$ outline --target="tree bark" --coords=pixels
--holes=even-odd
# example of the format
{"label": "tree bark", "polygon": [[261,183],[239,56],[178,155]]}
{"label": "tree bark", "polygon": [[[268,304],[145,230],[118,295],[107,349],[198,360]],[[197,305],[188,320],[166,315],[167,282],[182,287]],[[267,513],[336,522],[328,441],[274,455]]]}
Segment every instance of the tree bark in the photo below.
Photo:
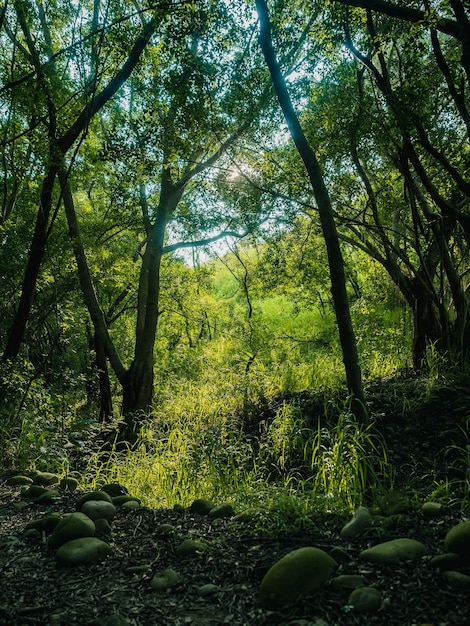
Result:
{"label": "tree bark", "polygon": [[339,333],[349,393],[353,396],[353,407],[356,417],[362,421],[368,420],[355,337],[353,330],[347,293],[343,259],[330,198],[319,163],[313,150],[306,138],[295,111],[283,76],[280,69],[272,43],[271,29],[266,0],[256,0],[256,4],[260,23],[260,43],[284,117],[297,150],[305,165],[316,200],[327,251],[331,284],[331,290]]}

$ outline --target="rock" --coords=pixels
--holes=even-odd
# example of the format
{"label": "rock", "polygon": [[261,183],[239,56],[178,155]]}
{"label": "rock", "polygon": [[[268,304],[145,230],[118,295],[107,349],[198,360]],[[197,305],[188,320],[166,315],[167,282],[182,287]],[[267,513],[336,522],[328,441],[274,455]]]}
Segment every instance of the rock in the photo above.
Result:
{"label": "rock", "polygon": [[364,577],[360,575],[356,575],[352,574],[348,575],[344,574],[336,577],[331,580],[331,586],[335,591],[340,592],[349,592],[354,589],[365,586],[366,585]]}
{"label": "rock", "polygon": [[22,475],[18,475],[8,478],[5,485],[9,486],[23,486],[32,485],[34,481],[30,478],[26,476]]}
{"label": "rock", "polygon": [[108,520],[102,518],[98,518],[100,519],[94,520],[95,526],[95,530],[96,534],[99,534],[107,536],[111,536],[111,527]]}
{"label": "rock", "polygon": [[165,536],[174,535],[177,533],[177,528],[171,524],[167,523],[163,523],[158,526],[156,530],[157,532],[158,533]]}
{"label": "rock", "polygon": [[185,511],[185,507],[180,504],[176,503],[175,505],[174,503],[173,510],[176,512],[180,513],[184,513]]}
{"label": "rock", "polygon": [[48,486],[57,484],[59,481],[58,475],[48,472],[40,472],[38,471],[34,479],[34,483],[37,485]]}
{"label": "rock", "polygon": [[104,501],[108,502],[112,504],[112,498],[106,493],[102,491],[93,491],[86,493],[78,499],[76,503],[76,508],[79,512],[84,503],[88,501]]}
{"label": "rock", "polygon": [[211,519],[217,519],[228,518],[233,517],[235,513],[232,505],[228,503],[224,503],[214,507],[209,511],[208,516]]}
{"label": "rock", "polygon": [[430,519],[437,518],[443,515],[445,508],[442,504],[435,502],[426,502],[423,504],[421,509],[424,516]]}
{"label": "rock", "polygon": [[360,506],[356,511],[352,519],[342,529],[340,534],[342,538],[351,538],[356,537],[363,533],[371,527],[373,523],[371,514],[366,507]]}
{"label": "rock", "polygon": [[46,488],[38,485],[31,485],[24,493],[25,497],[32,500],[36,499],[48,491]]}
{"label": "rock", "polygon": [[348,552],[340,546],[336,546],[332,548],[330,552],[330,556],[338,563],[346,563],[352,560],[352,558]]}
{"label": "rock", "polygon": [[298,599],[311,593],[322,585],[331,575],[336,564],[333,558],[322,550],[314,547],[305,547],[293,551],[289,553],[274,564],[265,575],[261,583],[260,592],[260,600],[265,608],[274,609],[295,603]]}
{"label": "rock", "polygon": [[56,555],[57,560],[64,565],[75,566],[82,565],[97,561],[102,560],[112,552],[112,548],[105,542],[95,537],[81,537],[65,543],[57,550]]}
{"label": "rock", "polygon": [[458,524],[449,530],[444,541],[446,550],[460,555],[465,558],[470,558],[470,520],[468,520]]}
{"label": "rock", "polygon": [[128,490],[122,485],[118,483],[110,483],[101,486],[99,490],[109,494],[112,498],[122,496],[129,496]]}
{"label": "rock", "polygon": [[453,570],[461,568],[465,565],[465,559],[461,556],[457,554],[453,553],[447,553],[441,554],[435,556],[430,560],[430,564],[444,571],[449,570]]}
{"label": "rock", "polygon": [[126,502],[121,505],[121,509],[128,510],[134,510],[140,508],[140,504],[138,500],[133,499]]}
{"label": "rock", "polygon": [[205,552],[207,549],[207,544],[201,541],[188,539],[183,542],[177,547],[176,551],[176,555],[182,557],[191,556]]}
{"label": "rock", "polygon": [[27,523],[25,527],[25,532],[31,529],[35,529],[40,532],[44,532],[47,534],[51,534],[62,519],[58,514],[51,514],[49,515],[45,515],[39,518],[34,519]]}
{"label": "rock", "polygon": [[197,499],[192,502],[189,508],[190,512],[199,515],[207,515],[214,507],[213,503],[205,499]]}
{"label": "rock", "polygon": [[456,571],[446,571],[444,574],[444,578],[449,586],[456,589],[470,589],[470,576],[460,572]]}
{"label": "rock", "polygon": [[88,500],[81,505],[81,512],[88,516],[92,520],[104,519],[110,521],[113,519],[116,513],[116,507],[111,503],[106,501],[102,501]]}
{"label": "rock", "polygon": [[129,495],[120,495],[112,497],[112,504],[116,507],[120,507],[129,502],[136,502],[139,506],[141,502],[138,498],[135,498]]}
{"label": "rock", "polygon": [[150,582],[150,587],[154,590],[159,591],[167,589],[174,586],[179,582],[180,578],[179,574],[171,568],[168,568],[159,573],[155,574]]}
{"label": "rock", "polygon": [[420,542],[412,539],[404,538],[399,538],[376,545],[368,549],[364,550],[359,554],[359,558],[370,563],[383,564],[391,564],[406,561],[415,561],[421,558],[426,552],[425,546]]}
{"label": "rock", "polygon": [[40,495],[35,500],[35,504],[53,504],[58,501],[61,497],[60,493],[54,489],[47,489]]}
{"label": "rock", "polygon": [[201,586],[197,589],[198,595],[203,598],[208,598],[212,597],[218,593],[221,590],[219,586],[216,585],[211,583],[208,583]]}
{"label": "rock", "polygon": [[49,539],[49,543],[51,547],[56,548],[73,539],[87,537],[93,537],[95,534],[95,525],[93,521],[84,514],[80,512],[77,512],[65,515],[57,525]]}
{"label": "rock", "polygon": [[59,483],[59,487],[64,490],[74,492],[78,487],[79,483],[77,479],[73,477],[63,477]]}
{"label": "rock", "polygon": [[347,603],[355,608],[354,609],[360,612],[377,611],[382,606],[382,596],[379,590],[369,587],[362,587],[354,590],[350,595]]}

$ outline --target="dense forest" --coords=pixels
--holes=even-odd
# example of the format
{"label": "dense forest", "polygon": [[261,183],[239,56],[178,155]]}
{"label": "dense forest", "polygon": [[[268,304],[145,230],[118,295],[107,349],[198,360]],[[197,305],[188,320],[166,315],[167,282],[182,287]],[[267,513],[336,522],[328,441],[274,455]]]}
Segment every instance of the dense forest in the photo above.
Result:
{"label": "dense forest", "polygon": [[[374,386],[390,381],[384,404],[399,396],[392,411],[417,406],[451,378],[464,382],[470,357],[469,277],[470,207],[470,14],[461,0],[396,3],[384,0],[276,1],[165,0],[153,2],[5,0],[0,15],[0,88],[1,158],[0,267],[2,315],[0,321],[1,461],[6,468],[102,473],[134,484],[144,498],[151,478],[165,504],[187,499],[200,492],[249,499],[250,489],[298,489],[310,498],[332,498],[339,509],[352,509],[365,498],[372,483],[390,488],[394,474],[378,419],[386,410],[372,397]],[[457,496],[468,499],[468,459],[464,448]],[[453,425],[466,433],[465,421]]]}
{"label": "dense forest", "polygon": [[2,0],[0,14],[0,626],[222,626],[469,626],[470,564],[470,5],[464,0]]}

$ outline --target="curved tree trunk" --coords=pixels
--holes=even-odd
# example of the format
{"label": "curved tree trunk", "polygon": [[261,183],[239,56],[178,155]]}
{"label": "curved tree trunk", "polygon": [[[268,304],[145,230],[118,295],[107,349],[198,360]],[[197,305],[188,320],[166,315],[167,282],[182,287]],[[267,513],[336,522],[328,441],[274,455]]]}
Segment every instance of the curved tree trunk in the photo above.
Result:
{"label": "curved tree trunk", "polygon": [[327,251],[331,284],[331,290],[340,339],[349,393],[353,396],[353,410],[357,418],[363,421],[367,420],[361,372],[359,364],[356,342],[353,330],[347,293],[343,259],[330,198],[319,163],[313,150],[305,136],[294,109],[273,48],[269,16],[265,0],[256,0],[256,4],[260,23],[260,42],[266,62],[270,72],[275,91],[292,138],[306,168],[316,200]]}

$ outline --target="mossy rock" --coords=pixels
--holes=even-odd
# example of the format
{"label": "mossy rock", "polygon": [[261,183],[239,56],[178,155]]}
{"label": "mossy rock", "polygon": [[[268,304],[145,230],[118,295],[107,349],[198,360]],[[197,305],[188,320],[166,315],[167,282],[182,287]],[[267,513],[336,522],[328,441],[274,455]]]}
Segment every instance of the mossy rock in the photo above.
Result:
{"label": "mossy rock", "polygon": [[369,587],[361,587],[351,592],[348,601],[348,605],[353,606],[356,611],[363,612],[371,612],[379,610],[382,604],[382,594],[377,589]]}
{"label": "mossy rock", "polygon": [[6,486],[28,486],[33,484],[33,480],[29,477],[22,475],[11,476],[6,482]]}
{"label": "mossy rock", "polygon": [[216,519],[229,518],[233,517],[235,513],[232,505],[228,503],[223,503],[214,507],[209,511],[208,516],[211,519]]}
{"label": "mossy rock", "polygon": [[111,536],[111,527],[108,520],[107,519],[99,518],[101,519],[94,520],[96,534],[99,534],[107,536]]}
{"label": "mossy rock", "polygon": [[331,580],[331,588],[338,592],[349,592],[357,588],[365,586],[365,580],[363,576],[358,574],[343,574],[336,577]]}
{"label": "mossy rock", "polygon": [[120,508],[126,510],[134,510],[140,508],[140,505],[138,501],[134,499],[132,499],[122,504]]}
{"label": "mossy rock", "polygon": [[59,482],[59,478],[56,474],[49,472],[42,472],[38,471],[34,479],[34,483],[38,485],[47,486],[54,485]]}
{"label": "mossy rock", "polygon": [[66,477],[62,478],[59,484],[59,487],[64,490],[71,491],[76,491],[78,487],[79,483],[79,482],[76,478],[72,477],[68,476],[70,477]]}
{"label": "mossy rock", "polygon": [[444,574],[444,578],[449,586],[455,589],[466,590],[470,590],[470,576],[458,571],[446,571]]}
{"label": "mossy rock", "polygon": [[340,534],[342,538],[351,538],[359,536],[369,529],[370,529],[373,524],[373,519],[367,507],[359,506],[355,512],[352,518],[342,529]]}
{"label": "mossy rock", "polygon": [[465,559],[460,555],[453,553],[445,553],[434,556],[430,561],[431,565],[438,568],[443,571],[459,569],[465,566]]}
{"label": "mossy rock", "polygon": [[160,535],[167,536],[171,536],[176,534],[177,533],[177,529],[174,525],[167,523],[163,523],[158,526],[156,530]]}
{"label": "mossy rock", "polygon": [[336,564],[335,560],[323,550],[313,547],[304,547],[291,552],[275,563],[268,571],[262,580],[259,595],[262,605],[269,609],[275,609],[295,603],[300,598],[310,594],[321,586],[324,582],[330,578]]}
{"label": "mossy rock", "polygon": [[150,582],[150,586],[153,590],[158,591],[165,590],[174,586],[179,582],[180,578],[179,574],[171,568],[168,568],[154,575]]}
{"label": "mossy rock", "polygon": [[77,566],[91,563],[97,561],[102,560],[112,552],[111,546],[105,542],[95,537],[82,537],[64,543],[56,552],[56,557],[59,562],[65,565],[72,566]]}
{"label": "mossy rock", "polygon": [[140,507],[141,501],[141,500],[137,498],[133,497],[129,495],[120,495],[112,497],[112,504],[117,507],[121,507],[125,504],[129,502],[136,502]]}
{"label": "mossy rock", "polygon": [[176,555],[180,557],[184,557],[193,556],[198,554],[203,553],[207,550],[207,544],[201,541],[197,540],[191,540],[189,539],[184,541],[177,547],[176,551]]}
{"label": "mossy rock", "polygon": [[78,499],[76,503],[76,508],[79,512],[84,503],[88,501],[103,501],[108,502],[112,504],[112,499],[110,495],[102,491],[97,490],[95,491],[87,492]]}
{"label": "mossy rock", "polygon": [[420,542],[412,539],[404,538],[399,538],[376,545],[368,549],[364,550],[359,554],[359,558],[365,561],[376,564],[395,564],[406,561],[418,561],[426,552],[426,547]]}
{"label": "mossy rock", "polygon": [[203,516],[208,515],[210,511],[214,508],[214,504],[210,501],[205,499],[200,498],[193,501],[189,508],[191,513]]}
{"label": "mossy rock", "polygon": [[88,500],[82,504],[81,508],[81,512],[88,516],[91,520],[104,519],[111,521],[115,517],[116,513],[116,507],[111,503],[106,501],[100,500]]}
{"label": "mossy rock", "polygon": [[46,505],[53,504],[62,497],[58,490],[52,489],[47,489],[40,495],[35,500],[35,504]]}
{"label": "mossy rock", "polygon": [[32,485],[24,492],[24,496],[29,499],[34,500],[36,499],[48,491],[45,487],[38,485]]}
{"label": "mossy rock", "polygon": [[40,532],[44,532],[47,534],[51,534],[55,529],[62,519],[60,515],[56,514],[51,514],[49,515],[45,515],[39,518],[34,519],[27,523],[25,527],[25,531],[32,529],[38,530]]}
{"label": "mossy rock", "polygon": [[95,535],[96,529],[94,522],[87,516],[80,512],[75,512],[64,516],[54,530],[49,540],[50,547],[56,548],[69,541],[77,538],[92,537]]}
{"label": "mossy rock", "polygon": [[449,530],[444,541],[446,550],[460,555],[466,559],[470,559],[470,520],[468,520],[458,524]]}

